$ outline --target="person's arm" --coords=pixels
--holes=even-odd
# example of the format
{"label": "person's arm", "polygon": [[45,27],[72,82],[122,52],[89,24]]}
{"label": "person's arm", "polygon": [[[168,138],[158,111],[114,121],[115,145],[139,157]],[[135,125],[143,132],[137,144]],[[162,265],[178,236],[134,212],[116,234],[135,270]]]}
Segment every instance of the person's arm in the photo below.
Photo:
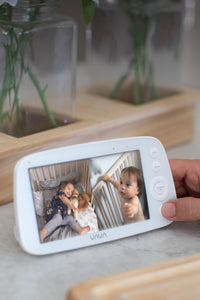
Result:
{"label": "person's arm", "polygon": [[187,159],[175,159],[169,161],[174,181],[177,194],[177,199],[173,199],[163,204],[161,211],[163,216],[168,219],[174,221],[187,221],[200,220],[200,159],[191,160]]}
{"label": "person's arm", "polygon": [[111,182],[109,183],[113,184],[114,187],[117,188],[119,187],[119,182],[113,178],[108,175],[109,174],[105,174],[101,176],[101,180],[105,181],[106,182]]}
{"label": "person's arm", "polygon": [[79,211],[78,208],[75,207],[67,197],[63,194],[64,195],[61,195],[59,196],[61,200],[62,200],[64,204],[68,206],[72,209],[78,211]]}

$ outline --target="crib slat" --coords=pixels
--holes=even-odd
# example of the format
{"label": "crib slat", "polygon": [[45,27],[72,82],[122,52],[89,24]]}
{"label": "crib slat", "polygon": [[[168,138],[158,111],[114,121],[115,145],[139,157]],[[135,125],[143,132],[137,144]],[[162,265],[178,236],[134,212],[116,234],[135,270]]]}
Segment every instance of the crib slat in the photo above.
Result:
{"label": "crib slat", "polygon": [[[119,207],[121,207],[121,202],[120,198],[119,193],[116,192],[115,195],[117,202]],[[113,174],[113,177],[114,179],[119,181],[120,180],[118,176],[117,178],[116,174]],[[117,175],[119,176],[119,174]]]}
{"label": "crib slat", "polygon": [[72,171],[72,163],[70,163],[70,171],[72,174],[73,169]]}
{"label": "crib slat", "polygon": [[[102,216],[107,228],[109,228],[109,224],[106,216],[103,210],[102,204],[101,206],[98,199],[98,196],[96,195],[95,194],[94,198],[99,210],[100,210],[101,216]],[[103,229],[106,229],[102,226],[104,225],[99,226]]]}
{"label": "crib slat", "polygon": [[43,169],[41,168],[39,168],[40,176],[40,180],[44,180],[44,178]]}
{"label": "crib slat", "polygon": [[[107,210],[109,214],[110,220],[111,218],[112,226],[110,227],[117,226],[116,222],[113,217],[113,213],[112,212],[107,198],[105,194],[105,187],[103,187],[101,193],[102,191],[102,193],[106,207],[107,207]],[[108,185],[106,182],[106,186],[108,190]]]}
{"label": "crib slat", "polygon": [[40,189],[39,180],[38,178],[36,169],[33,169],[33,172],[35,179],[37,187],[37,191],[38,190]]}
{"label": "crib slat", "polygon": [[50,173],[50,167],[46,166],[48,167],[45,167],[45,170],[47,175],[46,179],[49,180],[51,178]]}
{"label": "crib slat", "polygon": [[34,192],[35,190],[35,188],[32,178],[33,175],[31,171],[33,170],[30,170],[29,173],[30,177],[31,181],[30,179],[31,185],[31,187]]}
{"label": "crib slat", "polygon": [[111,188],[109,184],[107,184],[107,186],[111,199],[114,209],[116,218],[118,222],[119,225],[123,225],[122,224],[119,214],[116,204],[116,200],[114,196],[113,195]]}
{"label": "crib slat", "polygon": [[[55,165],[52,165],[53,176],[55,180],[56,178],[56,176]],[[49,177],[49,179],[50,179],[50,178]]]}
{"label": "crib slat", "polygon": [[59,178],[61,178],[62,177],[61,164],[58,165],[58,170]]}
{"label": "crib slat", "polygon": [[[32,169],[29,171],[31,184],[33,191],[35,191],[39,189],[39,182],[38,182],[35,170],[36,169]],[[35,181],[35,185],[34,183]],[[37,185],[37,189],[36,187]]]}

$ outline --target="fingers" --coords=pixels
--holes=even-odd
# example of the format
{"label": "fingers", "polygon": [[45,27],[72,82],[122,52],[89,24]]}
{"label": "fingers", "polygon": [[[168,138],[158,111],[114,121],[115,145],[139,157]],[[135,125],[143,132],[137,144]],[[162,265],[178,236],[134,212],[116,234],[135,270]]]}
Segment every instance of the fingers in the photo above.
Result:
{"label": "fingers", "polygon": [[133,218],[134,216],[133,205],[131,204],[125,203],[123,207],[124,213],[124,215],[128,217],[129,218]]}
{"label": "fingers", "polygon": [[108,176],[109,175],[105,174],[101,176],[101,180],[103,181],[107,181],[108,177]]}
{"label": "fingers", "polygon": [[188,160],[190,159],[171,159],[173,160],[169,160],[170,165],[174,181],[177,194],[178,198],[189,196],[199,198],[200,196],[200,160],[198,159]]}
{"label": "fingers", "polygon": [[182,159],[170,159],[169,162],[172,173],[175,180],[182,180],[185,176],[189,167],[190,163],[190,160]]}
{"label": "fingers", "polygon": [[189,221],[200,220],[200,199],[198,198],[186,197],[184,198],[183,198],[172,200],[163,204],[162,208],[161,209],[162,215],[166,218],[173,221]]}

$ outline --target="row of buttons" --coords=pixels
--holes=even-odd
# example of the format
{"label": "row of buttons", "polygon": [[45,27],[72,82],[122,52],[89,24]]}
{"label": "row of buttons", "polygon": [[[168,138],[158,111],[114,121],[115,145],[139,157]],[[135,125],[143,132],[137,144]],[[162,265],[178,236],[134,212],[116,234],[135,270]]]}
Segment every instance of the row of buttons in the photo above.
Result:
{"label": "row of buttons", "polygon": [[[159,150],[155,147],[153,147],[152,149],[151,147],[150,154],[153,159],[157,158],[159,155]],[[161,165],[159,161],[154,161],[153,164],[152,169],[153,167],[153,171],[157,173],[160,169],[161,167]]]}
{"label": "row of buttons", "polygon": [[[169,185],[168,181],[165,177],[161,176],[156,176],[158,177],[154,177],[150,185],[150,191],[153,197],[157,200],[161,201],[165,200],[168,195],[169,191]],[[159,152],[158,148],[154,147],[150,149],[150,154],[153,159],[155,159],[159,156]],[[159,172],[161,167],[161,163],[160,162],[155,160],[153,163],[152,168],[155,173],[157,173]]]}

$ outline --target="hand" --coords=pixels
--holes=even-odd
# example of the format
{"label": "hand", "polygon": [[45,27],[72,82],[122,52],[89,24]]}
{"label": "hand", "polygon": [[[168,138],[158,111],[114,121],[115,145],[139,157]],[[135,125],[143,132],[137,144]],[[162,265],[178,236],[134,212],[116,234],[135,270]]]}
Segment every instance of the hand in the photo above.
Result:
{"label": "hand", "polygon": [[174,181],[177,194],[177,198],[169,201],[163,205],[161,211],[163,216],[168,219],[174,221],[189,221],[200,220],[200,159],[193,160],[185,159],[176,159],[169,161]]}
{"label": "hand", "polygon": [[101,180],[106,182],[107,181],[111,178],[107,175],[109,174],[105,174],[101,176]]}
{"label": "hand", "polygon": [[124,203],[123,208],[124,215],[128,217],[129,218],[134,218],[135,213],[133,204],[129,203]]}

